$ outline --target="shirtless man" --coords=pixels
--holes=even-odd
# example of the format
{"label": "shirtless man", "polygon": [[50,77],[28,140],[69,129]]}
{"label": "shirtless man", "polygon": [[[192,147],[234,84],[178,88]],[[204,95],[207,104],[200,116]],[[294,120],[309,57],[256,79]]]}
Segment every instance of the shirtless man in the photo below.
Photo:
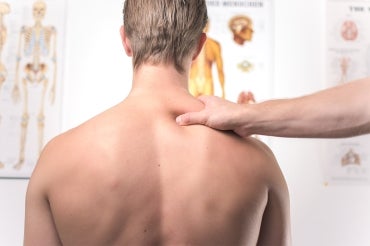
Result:
{"label": "shirtless man", "polygon": [[179,114],[193,110],[199,110],[204,106],[186,90],[191,61],[195,59],[206,39],[206,35],[202,31],[207,19],[205,0],[126,0],[124,7],[124,26],[120,30],[126,54],[133,57],[134,74],[131,93],[124,101],[81,125],[53,139],[45,148],[29,183],[26,202],[25,245],[90,245],[226,245],[265,245],[284,246],[290,244],[289,194],[283,176],[271,151],[263,144],[257,140],[249,138],[243,139],[230,132],[220,132],[204,126],[181,127],[176,124],[175,119]]}

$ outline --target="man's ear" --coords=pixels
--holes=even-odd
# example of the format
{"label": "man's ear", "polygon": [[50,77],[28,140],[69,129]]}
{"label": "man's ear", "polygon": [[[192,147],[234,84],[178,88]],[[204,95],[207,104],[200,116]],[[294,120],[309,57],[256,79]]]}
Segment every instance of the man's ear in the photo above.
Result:
{"label": "man's ear", "polygon": [[133,53],[131,48],[131,44],[129,39],[127,38],[124,28],[124,26],[121,26],[120,31],[121,38],[124,49],[127,55],[127,56],[132,57]]}
{"label": "man's ear", "polygon": [[203,32],[201,35],[200,39],[199,39],[197,48],[195,53],[192,59],[193,60],[195,60],[198,56],[200,53],[207,39],[207,37],[206,33]]}

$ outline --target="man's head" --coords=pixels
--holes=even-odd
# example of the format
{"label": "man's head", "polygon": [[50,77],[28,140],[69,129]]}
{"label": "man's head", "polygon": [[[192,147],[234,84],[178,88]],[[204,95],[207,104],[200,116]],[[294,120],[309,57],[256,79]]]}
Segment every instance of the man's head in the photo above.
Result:
{"label": "man's head", "polygon": [[205,0],[126,0],[124,6],[123,15],[124,13],[124,27],[122,31],[123,38],[129,43],[129,48],[126,47],[126,52],[133,56],[133,63],[135,69],[145,63],[156,65],[161,64],[173,64],[179,72],[184,72],[184,60],[193,55],[197,50],[203,31],[208,19]]}

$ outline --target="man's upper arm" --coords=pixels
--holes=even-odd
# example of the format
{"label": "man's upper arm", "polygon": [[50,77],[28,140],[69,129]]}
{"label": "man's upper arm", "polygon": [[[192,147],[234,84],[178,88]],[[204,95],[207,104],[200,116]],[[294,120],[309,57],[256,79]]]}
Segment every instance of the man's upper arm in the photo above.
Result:
{"label": "man's upper arm", "polygon": [[268,200],[265,209],[261,225],[258,245],[273,245],[286,246],[291,244],[290,225],[290,201],[288,188],[283,174],[271,150],[262,144],[266,157],[264,167],[268,189]]}
{"label": "man's upper arm", "polygon": [[24,238],[24,245],[27,246],[46,246],[62,245],[57,232],[47,196],[46,188],[47,188],[49,179],[47,169],[49,169],[44,167],[48,164],[44,162],[50,158],[42,158],[48,155],[46,150],[42,157],[41,157],[31,178],[28,187],[26,197],[25,227]]}

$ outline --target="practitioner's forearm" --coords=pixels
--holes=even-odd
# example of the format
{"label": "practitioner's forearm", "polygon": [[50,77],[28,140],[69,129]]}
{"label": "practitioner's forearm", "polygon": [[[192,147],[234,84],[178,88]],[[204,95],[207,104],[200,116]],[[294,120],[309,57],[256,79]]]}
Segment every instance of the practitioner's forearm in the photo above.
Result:
{"label": "practitioner's forearm", "polygon": [[370,91],[370,81],[363,80],[326,90],[310,95],[298,98],[288,99],[273,100],[253,105],[248,109],[248,123],[236,129],[236,132],[242,135],[248,133],[252,132],[257,134],[266,135],[290,137],[319,137],[332,138],[347,137],[370,133],[370,100],[368,95]]}
{"label": "practitioner's forearm", "polygon": [[254,104],[244,108],[240,107],[237,116],[239,120],[233,120],[239,123],[234,130],[236,133],[242,136],[248,136],[252,134],[287,137],[308,137],[309,132],[302,135],[302,130],[307,131],[307,123],[302,123],[302,111],[297,109],[293,102],[298,99],[278,99],[276,100],[270,100],[265,102]]}

